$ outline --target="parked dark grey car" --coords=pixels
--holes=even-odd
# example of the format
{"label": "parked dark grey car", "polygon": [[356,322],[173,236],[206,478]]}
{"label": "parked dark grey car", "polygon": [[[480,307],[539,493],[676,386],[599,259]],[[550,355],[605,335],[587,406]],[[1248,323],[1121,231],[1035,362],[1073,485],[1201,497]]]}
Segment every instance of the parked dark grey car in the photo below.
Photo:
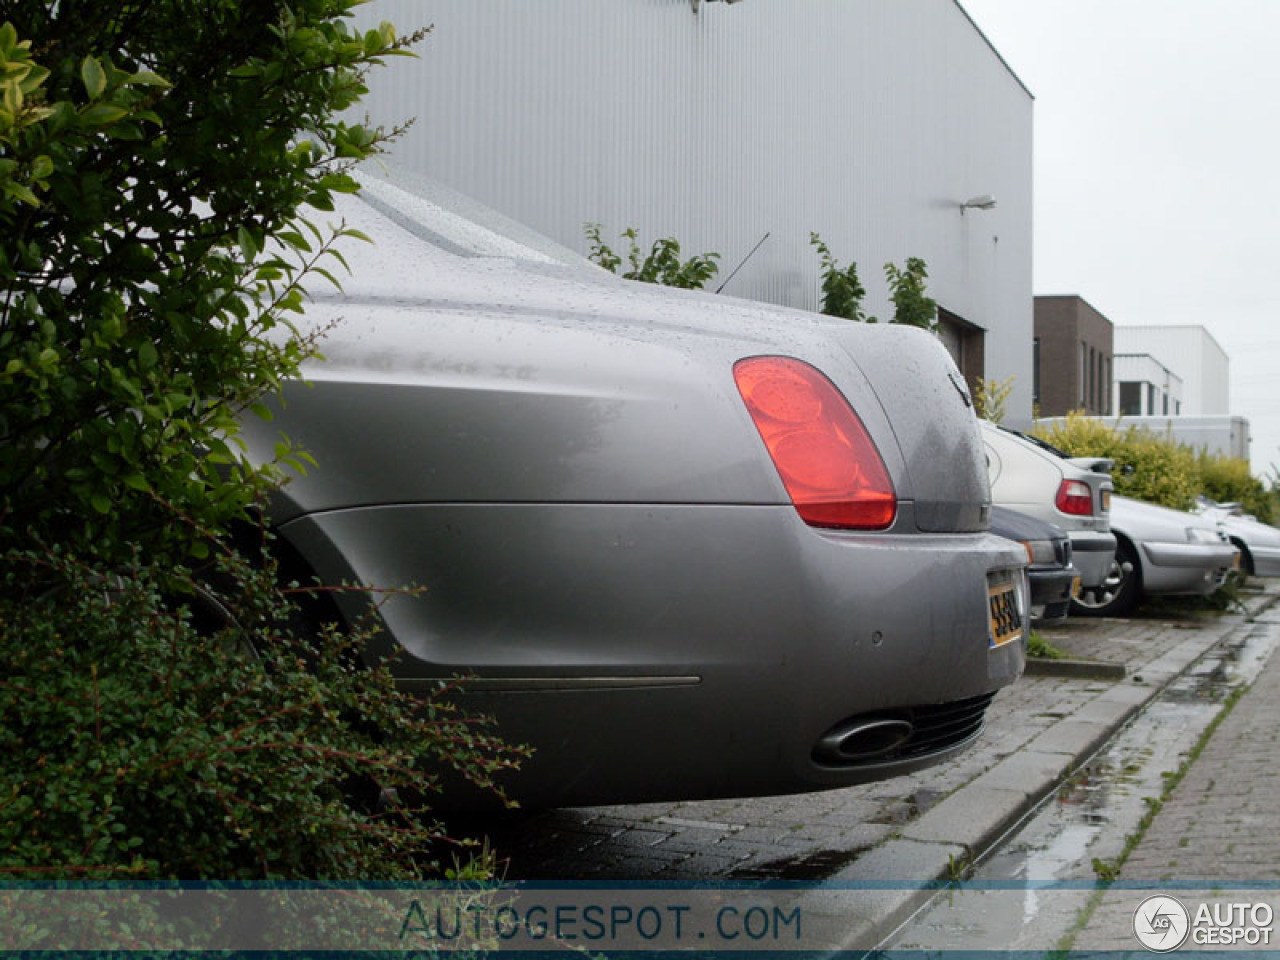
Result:
{"label": "parked dark grey car", "polygon": [[1028,563],[1027,572],[1030,591],[1031,620],[1032,626],[1048,626],[1060,623],[1069,616],[1072,598],[1079,593],[1081,584],[1080,572],[1073,564],[1073,544],[1065,531],[1057,526],[998,505],[993,505],[990,528],[993,533],[1021,544],[1027,553]]}
{"label": "parked dark grey car", "polygon": [[[274,423],[248,420],[245,433],[254,457],[268,458],[281,430],[316,456],[319,466],[286,486],[273,514],[280,533],[324,580],[427,587],[422,597],[392,596],[375,610],[385,629],[369,660],[389,658],[403,688],[424,691],[451,674],[468,674],[468,705],[496,715],[508,739],[533,744],[537,753],[510,783],[511,793],[536,806],[779,793],[841,786],[915,770],[959,751],[979,734],[989,699],[1023,669],[1027,598],[1023,548],[987,533],[989,496],[982,448],[965,385],[938,340],[912,328],[860,325],[761,304],[622,281],[505,223],[428,184],[408,193],[380,179],[337,212],[378,243],[346,252],[355,270],[342,295],[319,296],[304,320],[312,328],[338,321],[303,383],[289,384]],[[355,597],[343,595],[347,616],[368,612]]]}

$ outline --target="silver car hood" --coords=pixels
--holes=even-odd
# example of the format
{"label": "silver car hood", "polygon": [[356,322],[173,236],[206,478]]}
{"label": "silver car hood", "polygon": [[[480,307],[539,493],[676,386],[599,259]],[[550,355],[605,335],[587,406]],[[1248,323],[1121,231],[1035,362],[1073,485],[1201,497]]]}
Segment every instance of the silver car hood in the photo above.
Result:
{"label": "silver car hood", "polygon": [[345,197],[334,216],[376,240],[342,247],[354,270],[340,295],[318,291],[299,327],[324,332],[321,360],[305,366],[308,384],[288,384],[274,422],[246,418],[243,432],[253,459],[270,459],[281,432],[314,455],[321,466],[291,481],[276,513],[279,521],[306,513],[375,504],[425,502],[592,502],[773,504],[790,502],[734,385],[731,365],[746,355],[781,354],[808,361],[832,379],[857,411],[885,459],[900,499],[913,503],[915,527],[928,531],[983,529],[989,493],[972,411],[949,357],[936,338],[909,328],[864,325],[732,298],[623,281],[587,263],[503,248],[479,257],[406,228],[368,204]]}
{"label": "silver car hood", "polygon": [[1112,497],[1111,528],[1136,540],[1183,542],[1187,539],[1186,530],[1191,527],[1199,527],[1217,534],[1216,524],[1201,515],[1180,511],[1143,501],[1117,495]]}

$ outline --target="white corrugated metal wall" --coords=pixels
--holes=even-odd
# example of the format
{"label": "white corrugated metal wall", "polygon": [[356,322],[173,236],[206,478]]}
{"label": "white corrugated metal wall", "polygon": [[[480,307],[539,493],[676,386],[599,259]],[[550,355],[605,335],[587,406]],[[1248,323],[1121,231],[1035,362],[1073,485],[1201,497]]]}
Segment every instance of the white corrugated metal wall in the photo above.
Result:
{"label": "white corrugated metal wall", "polygon": [[[725,290],[729,294],[814,309],[818,302],[818,261],[807,239],[819,231],[841,261],[857,260],[873,314],[890,315],[882,264],[919,255],[930,267],[930,293],[948,310],[986,329],[986,376],[1017,379],[1010,407],[1014,419],[1029,419],[1031,410],[1031,173],[1032,99],[953,0],[748,0],[732,5],[705,1],[696,14],[687,0],[376,0],[361,11],[362,21],[389,19],[402,31],[433,23],[419,61],[395,61],[371,77],[370,114],[382,124],[416,116],[416,123],[395,150],[397,158],[583,252],[583,223],[601,221],[607,239],[634,225],[645,240],[675,235],[687,252],[718,251],[724,277],[767,231],[772,236]],[[960,215],[959,202],[984,193],[997,196],[997,208]]]}
{"label": "white corrugated metal wall", "polygon": [[1159,326],[1116,326],[1114,332],[1114,348],[1116,353],[1148,353],[1183,379],[1182,411],[1186,415],[1225,415],[1229,413],[1230,401],[1229,394],[1230,366],[1229,357],[1205,327],[1198,325],[1163,325]]}

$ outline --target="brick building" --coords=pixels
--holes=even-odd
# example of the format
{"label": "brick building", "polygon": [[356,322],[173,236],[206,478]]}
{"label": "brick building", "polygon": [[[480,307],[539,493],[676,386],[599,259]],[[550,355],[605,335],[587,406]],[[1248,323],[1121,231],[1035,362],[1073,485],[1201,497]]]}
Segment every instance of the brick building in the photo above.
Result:
{"label": "brick building", "polygon": [[1112,415],[1113,353],[1113,326],[1111,321],[1078,295],[1038,296],[1034,298],[1033,400],[1041,417],[1061,416],[1080,409],[1094,416]]}

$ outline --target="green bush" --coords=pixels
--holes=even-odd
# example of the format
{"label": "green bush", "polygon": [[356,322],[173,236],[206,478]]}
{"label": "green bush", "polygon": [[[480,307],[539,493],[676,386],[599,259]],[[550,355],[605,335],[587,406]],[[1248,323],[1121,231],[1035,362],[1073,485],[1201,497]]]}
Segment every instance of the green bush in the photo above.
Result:
{"label": "green bush", "polygon": [[[480,783],[515,759],[478,725],[441,704],[397,695],[386,672],[355,668],[366,635],[304,625],[276,582],[270,554],[246,553],[230,531],[253,521],[281,468],[247,462],[236,442],[237,425],[315,350],[289,323],[304,307],[303,283],[344,262],[333,242],[354,235],[341,226],[321,231],[301,215],[304,204],[332,211],[334,195],[357,189],[347,168],[379,150],[387,135],[341,119],[365,93],[365,73],[423,35],[398,39],[389,23],[360,34],[345,25],[359,0],[104,0],[90,4],[13,0],[0,27],[0,476],[0,872],[17,877],[400,877],[420,874],[433,832],[408,790],[451,768]],[[400,788],[408,807],[388,813],[348,800]],[[281,441],[280,458],[301,468],[306,456]]]}
{"label": "green bush", "polygon": [[1012,376],[1002,381],[990,380],[978,380],[973,398],[975,410],[979,418],[989,420],[994,423],[1002,424],[1007,413],[1007,402],[1013,390],[1016,378]]}
{"label": "green bush", "polygon": [[[332,210],[332,195],[357,189],[346,168],[378,149],[383,134],[335,118],[359,101],[366,70],[405,49],[389,25],[358,35],[343,26],[357,0],[262,0],[160,0],[141,6],[121,0],[87,4],[7,3],[13,22],[0,27],[0,238],[0,491],[0,552],[24,544],[30,527],[46,539],[122,559],[141,544],[149,557],[179,561],[204,541],[193,526],[171,524],[170,508],[214,529],[240,514],[277,475],[246,463],[233,443],[237,417],[297,369],[312,345],[289,335],[289,317],[303,310],[302,278],[324,276],[333,238],[298,217],[303,203]],[[269,252],[269,239],[289,254]]]}
{"label": "green bush", "polygon": [[1278,515],[1275,490],[1269,488],[1251,472],[1248,462],[1240,459],[1214,456],[1202,451],[1198,454],[1203,494],[1218,502],[1239,502],[1246,513],[1253,514],[1263,523],[1274,524]]}
{"label": "green bush", "polygon": [[1273,494],[1251,474],[1247,461],[1210,454],[1138,427],[1114,427],[1078,411],[1070,413],[1063,422],[1037,427],[1036,434],[1072,456],[1108,457],[1116,461],[1112,474],[1116,493],[1181,510],[1192,509],[1197,495],[1203,494],[1219,502],[1239,502],[1265,522],[1271,522],[1274,515]]}
{"label": "green bush", "polygon": [[[420,806],[449,770],[484,786],[519,755],[500,746],[485,724],[459,714],[443,700],[446,688],[422,702],[398,691],[388,671],[356,667],[364,634],[317,624],[302,630],[296,604],[280,595],[272,567],[252,569],[233,553],[221,557],[222,579],[235,594],[236,623],[201,628],[189,603],[177,604],[149,564],[138,559],[108,577],[59,551],[29,551],[7,557],[0,601],[0,770],[0,876],[93,878],[256,879],[417,879],[434,873],[440,831]],[[53,579],[64,585],[52,594],[32,593],[28,584]],[[377,806],[377,797],[399,797],[399,804]]]}
{"label": "green bush", "polygon": [[857,322],[875,322],[874,318],[869,318],[861,306],[867,291],[858,276],[856,262],[852,262],[842,269],[826,244],[816,232],[810,232],[810,242],[818,251],[822,281],[820,312],[826,315],[841,317]]}
{"label": "green bush", "polygon": [[627,257],[629,269],[620,272],[623,260],[601,238],[601,224],[589,223],[584,226],[584,231],[591,244],[588,256],[592,261],[625,279],[687,289],[702,289],[717,271],[718,253],[697,254],[682,262],[680,244],[676,239],[669,237],[656,239],[647,254],[639,247],[637,230],[628,227],[620,236],[629,242]]}
{"label": "green bush", "polygon": [[[820,263],[821,287],[820,313],[860,322],[878,323],[878,318],[867,314],[861,306],[867,291],[858,276],[857,263],[852,261],[845,267],[841,267],[828,246],[816,232],[810,232],[810,243],[817,251]],[[910,325],[933,331],[937,331],[937,304],[927,293],[927,266],[921,258],[910,257],[902,268],[891,262],[884,264],[884,271],[894,309],[892,323]]]}
{"label": "green bush", "polygon": [[1180,510],[1190,510],[1200,489],[1196,457],[1189,449],[1146,431],[1131,427],[1119,431],[1078,412],[1073,412],[1061,423],[1038,429],[1037,434],[1072,456],[1108,457],[1116,461],[1112,474],[1116,493]]}
{"label": "green bush", "polygon": [[909,257],[902,269],[891,262],[885,264],[884,269],[895,310],[893,323],[909,325],[936,332],[938,328],[936,301],[926,293],[927,269],[925,262],[918,257]]}

